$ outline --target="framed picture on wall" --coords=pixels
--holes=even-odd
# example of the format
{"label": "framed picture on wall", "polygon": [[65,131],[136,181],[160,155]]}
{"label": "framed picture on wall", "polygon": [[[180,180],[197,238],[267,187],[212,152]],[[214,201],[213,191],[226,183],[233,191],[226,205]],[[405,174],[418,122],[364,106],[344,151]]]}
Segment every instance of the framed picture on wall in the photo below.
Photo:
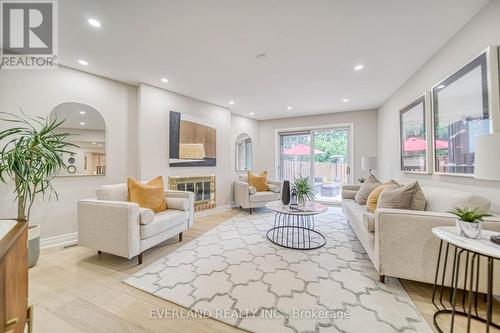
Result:
{"label": "framed picture on wall", "polygon": [[[473,176],[474,172],[475,148],[475,140],[478,135],[488,134],[492,132],[492,101],[489,72],[491,67],[490,62],[498,60],[495,48],[493,58],[489,48],[483,52],[477,57],[453,74],[435,85],[432,89],[433,121],[433,144],[435,173],[440,174],[464,176]],[[497,63],[492,67],[497,68]]]}
{"label": "framed picture on wall", "polygon": [[426,120],[427,122],[426,111],[426,95],[422,94],[421,96],[400,111],[400,148],[401,171],[408,173],[429,173],[429,155],[430,147],[428,139]]}

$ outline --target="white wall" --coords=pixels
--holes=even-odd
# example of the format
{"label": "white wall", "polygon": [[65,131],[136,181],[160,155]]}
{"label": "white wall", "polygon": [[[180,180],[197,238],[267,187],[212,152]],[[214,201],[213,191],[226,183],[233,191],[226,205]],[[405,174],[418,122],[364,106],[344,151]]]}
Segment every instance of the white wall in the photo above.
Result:
{"label": "white wall", "polygon": [[378,122],[379,144],[378,152],[379,160],[379,173],[383,179],[396,178],[404,182],[408,182],[416,178],[424,185],[459,189],[483,195],[493,201],[493,210],[500,213],[500,182],[491,182],[453,176],[423,175],[404,175],[400,173],[399,150],[399,109],[409,104],[412,100],[425,91],[429,91],[432,86],[448,75],[453,73],[478,54],[489,45],[500,45],[500,1],[495,0],[490,3],[460,31],[416,73],[388,100],[378,109]]}
{"label": "white wall", "polygon": [[[231,134],[231,114],[228,109],[161,89],[142,84],[139,87],[139,129],[138,133],[139,167],[139,174],[141,179],[146,180],[161,175],[166,183],[169,176],[177,176],[216,175],[216,202],[217,206],[229,205],[232,201],[232,176],[235,162],[231,158],[231,149],[232,145]],[[217,128],[217,167],[169,167],[169,114],[170,110],[189,115],[201,120],[205,125]]]}
{"label": "white wall", "polygon": [[[40,201],[33,208],[31,223],[40,224],[42,238],[73,233],[77,231],[77,201],[83,198],[94,197],[95,188],[103,184],[121,182],[129,175],[137,175],[135,132],[137,113],[137,91],[135,87],[63,67],[56,70],[4,70],[0,72],[0,111],[19,114],[20,107],[29,116],[48,116],[53,108],[62,102],[77,102],[87,104],[99,111],[105,119],[107,127],[107,156],[108,174],[104,176],[74,177],[59,177],[54,180],[54,186],[59,195],[59,201],[52,200]],[[11,187],[0,182],[0,217],[12,217],[17,214]],[[9,125],[0,121],[0,129],[6,129]]]}
{"label": "white wall", "polygon": [[365,110],[363,111],[358,111],[335,113],[313,116],[299,117],[261,121],[259,123],[259,147],[255,167],[256,171],[267,170],[270,178],[276,178],[275,169],[275,161],[278,156],[278,147],[276,144],[276,130],[280,129],[310,127],[349,123],[354,125],[354,180],[367,175],[361,171],[361,156],[376,156],[377,152],[377,114],[375,110]]}

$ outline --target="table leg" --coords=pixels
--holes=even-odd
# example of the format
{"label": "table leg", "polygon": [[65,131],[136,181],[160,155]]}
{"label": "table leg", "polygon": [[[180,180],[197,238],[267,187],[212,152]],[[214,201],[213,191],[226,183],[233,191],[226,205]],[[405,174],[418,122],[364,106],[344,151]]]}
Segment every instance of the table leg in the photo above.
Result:
{"label": "table leg", "polygon": [[493,294],[493,258],[489,257],[488,257],[488,262],[487,295],[487,313],[486,332],[489,333],[490,331],[490,326],[492,319]]}
{"label": "table leg", "polygon": [[443,244],[443,240],[441,240],[439,250],[437,262],[436,269],[434,282],[432,294],[432,302],[438,311],[439,309],[439,308],[435,302],[435,298],[437,287],[437,283],[439,272],[441,257],[442,250]]}

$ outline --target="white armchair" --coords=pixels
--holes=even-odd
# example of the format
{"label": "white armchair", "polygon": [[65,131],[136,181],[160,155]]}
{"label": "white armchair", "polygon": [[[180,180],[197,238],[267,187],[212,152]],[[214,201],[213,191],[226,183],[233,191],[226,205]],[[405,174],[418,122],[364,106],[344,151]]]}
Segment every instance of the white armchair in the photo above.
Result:
{"label": "white armchair", "polygon": [[152,247],[178,234],[179,241],[182,241],[182,232],[188,229],[193,225],[194,211],[194,195],[190,192],[165,190],[165,199],[168,207],[166,211],[155,214],[153,210],[139,207],[136,203],[128,202],[128,189],[127,184],[106,185],[96,189],[96,199],[87,199],[78,201],[78,231],[79,245],[97,250],[99,253],[104,252],[128,258],[138,256],[138,262],[142,265],[143,252]]}
{"label": "white armchair", "polygon": [[234,194],[234,201],[242,208],[249,209],[250,215],[252,212],[252,208],[262,207],[268,202],[282,199],[281,198],[282,182],[278,181],[270,180],[266,180],[270,187],[268,191],[257,192],[255,187],[249,186],[247,176],[240,176],[238,181],[235,181],[233,186]]}

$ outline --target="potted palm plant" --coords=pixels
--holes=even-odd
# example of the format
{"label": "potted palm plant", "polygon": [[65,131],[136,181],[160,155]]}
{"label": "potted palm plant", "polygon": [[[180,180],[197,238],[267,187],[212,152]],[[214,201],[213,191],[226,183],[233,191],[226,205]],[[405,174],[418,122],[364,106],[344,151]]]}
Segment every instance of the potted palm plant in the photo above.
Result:
{"label": "potted palm plant", "polygon": [[[17,203],[17,218],[30,222],[30,213],[36,198],[40,196],[44,198],[53,194],[57,198],[57,194],[52,185],[53,178],[61,169],[67,167],[62,157],[62,153],[71,153],[68,149],[77,146],[67,141],[69,133],[57,133],[56,130],[64,121],[51,120],[40,117],[33,118],[26,115],[21,110],[21,115],[0,112],[0,120],[14,126],[0,132],[0,142],[4,143],[0,153],[0,182],[13,185]],[[29,267],[34,266],[38,260],[39,248],[40,226],[31,223],[28,230],[29,248]]]}
{"label": "potted palm plant", "polygon": [[491,216],[491,214],[485,213],[480,212],[478,208],[472,209],[465,207],[464,209],[457,207],[448,212],[458,217],[456,224],[457,234],[463,237],[464,236],[469,238],[476,239],[481,236],[482,224],[484,217]]}
{"label": "potted palm plant", "polygon": [[299,204],[303,206],[309,200],[313,200],[315,197],[314,191],[310,181],[310,177],[302,177],[300,174],[299,176],[293,179],[293,189],[295,190]]}

